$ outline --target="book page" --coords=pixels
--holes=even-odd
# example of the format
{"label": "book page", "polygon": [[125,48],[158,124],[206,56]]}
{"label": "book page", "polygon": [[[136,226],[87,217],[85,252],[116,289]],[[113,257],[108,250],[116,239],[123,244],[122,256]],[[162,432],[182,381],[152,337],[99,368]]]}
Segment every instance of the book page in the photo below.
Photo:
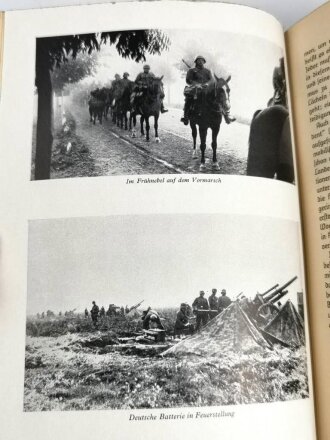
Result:
{"label": "book page", "polygon": [[315,440],[313,395],[298,195],[290,130],[290,115],[286,103],[284,34],[278,22],[267,14],[244,7],[206,3],[170,2],[136,2],[6,13],[2,99],[0,109],[0,197],[6,209],[0,215],[1,258],[0,367],[1,413],[4,439],[89,439],[93,436],[112,439],[208,437],[284,440]]}
{"label": "book page", "polygon": [[329,143],[330,101],[330,36],[328,24],[330,16],[330,5],[327,4],[296,25],[287,32],[287,42],[295,133],[296,139],[301,203],[306,261],[307,280],[312,342],[318,436],[322,440],[327,440],[330,436],[330,426],[328,412],[330,397],[330,268],[330,165]]}
{"label": "book page", "polygon": [[2,74],[3,56],[4,35],[4,27],[5,17],[5,13],[0,11],[0,98],[1,96],[1,92]]}

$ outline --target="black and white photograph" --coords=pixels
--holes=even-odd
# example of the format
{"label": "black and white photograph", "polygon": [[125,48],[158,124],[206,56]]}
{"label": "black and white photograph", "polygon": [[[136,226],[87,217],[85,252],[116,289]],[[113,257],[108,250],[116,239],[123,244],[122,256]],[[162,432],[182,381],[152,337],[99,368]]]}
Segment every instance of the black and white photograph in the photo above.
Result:
{"label": "black and white photograph", "polygon": [[140,29],[59,36],[49,36],[36,39],[36,68],[31,162],[31,180],[81,177],[192,173],[202,173],[255,176],[275,179],[291,183],[295,182],[287,99],[285,66],[282,49],[271,41],[248,34],[202,29]]}
{"label": "black and white photograph", "polygon": [[289,220],[227,214],[160,214],[30,220],[28,231],[28,269],[24,401],[24,411],[58,411],[140,409],[223,406],[296,400],[309,398],[308,374],[305,341],[303,280],[301,273],[298,223]]}

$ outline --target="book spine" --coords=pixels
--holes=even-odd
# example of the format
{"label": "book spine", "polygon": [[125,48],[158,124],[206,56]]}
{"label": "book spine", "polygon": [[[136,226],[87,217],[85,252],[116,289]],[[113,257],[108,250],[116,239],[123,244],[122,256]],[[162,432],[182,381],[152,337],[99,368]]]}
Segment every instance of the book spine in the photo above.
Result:
{"label": "book spine", "polygon": [[4,43],[4,36],[5,16],[5,12],[0,11],[0,97],[1,95],[2,75],[3,63]]}

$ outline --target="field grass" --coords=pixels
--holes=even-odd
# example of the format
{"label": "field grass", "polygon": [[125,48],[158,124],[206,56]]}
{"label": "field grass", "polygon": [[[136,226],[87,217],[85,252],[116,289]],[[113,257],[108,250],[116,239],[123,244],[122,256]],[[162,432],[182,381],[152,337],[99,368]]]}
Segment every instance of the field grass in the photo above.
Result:
{"label": "field grass", "polygon": [[[26,356],[24,406],[25,411],[76,410],[150,408],[164,408],[168,407],[226,405],[281,401],[308,397],[308,387],[306,371],[306,356],[304,348],[297,350],[282,349],[266,350],[260,347],[247,353],[217,353],[212,356],[199,357],[194,355],[175,357],[165,357],[145,354],[141,356],[113,350],[111,345],[107,345],[107,340],[125,334],[131,326],[136,326],[136,320],[120,318],[116,320],[105,320],[99,330],[93,330],[90,320],[77,316],[71,318],[61,318],[28,321],[27,329]],[[86,346],[85,341],[93,338],[104,338],[105,347],[95,346]],[[174,310],[161,311],[167,326],[172,325]]]}

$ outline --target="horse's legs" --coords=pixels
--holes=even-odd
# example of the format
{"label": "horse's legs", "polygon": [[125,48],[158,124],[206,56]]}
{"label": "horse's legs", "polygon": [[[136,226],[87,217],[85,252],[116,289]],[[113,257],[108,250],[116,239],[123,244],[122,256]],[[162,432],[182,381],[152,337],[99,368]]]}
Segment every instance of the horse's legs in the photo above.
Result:
{"label": "horse's legs", "polygon": [[148,115],[146,118],[145,116],[146,126],[146,141],[148,142],[150,139],[149,134],[150,130],[149,117]]}
{"label": "horse's legs", "polygon": [[159,114],[158,114],[154,116],[154,124],[155,134],[155,138],[156,142],[160,143],[160,139],[158,135],[158,124]]}
{"label": "horse's legs", "polygon": [[124,115],[125,129],[126,131],[128,128],[128,122],[127,113],[125,110]]}
{"label": "horse's legs", "polygon": [[201,155],[201,163],[200,168],[201,170],[205,169],[205,158],[206,142],[207,132],[207,128],[203,128],[199,127],[199,131],[201,144],[200,143]]}
{"label": "horse's legs", "polygon": [[196,124],[191,121],[190,122],[190,126],[192,131],[193,143],[193,154],[192,156],[194,159],[197,158],[196,145],[197,133],[197,129]]}
{"label": "horse's legs", "polygon": [[141,137],[142,136],[144,136],[145,135],[143,123],[144,123],[144,116],[141,115],[140,122]]}
{"label": "horse's legs", "polygon": [[213,152],[213,168],[219,169],[219,166],[217,162],[217,137],[219,132],[220,126],[214,126],[216,127],[212,127],[212,142],[211,144]]}

